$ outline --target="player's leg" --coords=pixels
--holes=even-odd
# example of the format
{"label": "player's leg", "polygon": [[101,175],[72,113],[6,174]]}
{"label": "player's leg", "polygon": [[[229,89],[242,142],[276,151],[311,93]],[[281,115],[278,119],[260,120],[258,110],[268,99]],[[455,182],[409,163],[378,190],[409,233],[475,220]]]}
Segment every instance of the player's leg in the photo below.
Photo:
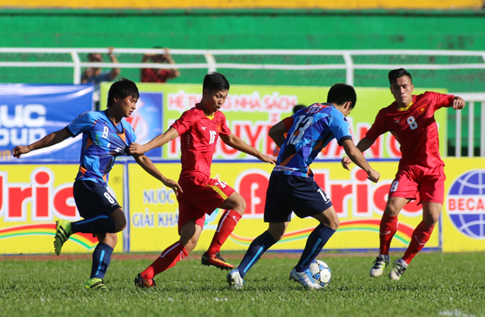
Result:
{"label": "player's leg", "polygon": [[223,259],[220,254],[221,247],[232,232],[244,213],[246,206],[246,202],[242,196],[227,185],[219,189],[227,191],[225,192],[230,194],[217,208],[225,210],[220,219],[215,233],[208,249],[202,256],[202,264],[214,266],[223,269],[232,269],[235,267]]}
{"label": "player's leg", "polygon": [[381,219],[379,235],[380,247],[379,254],[373,262],[373,266],[370,271],[370,277],[378,277],[382,275],[384,269],[390,262],[389,252],[392,239],[396,232],[398,227],[398,216],[403,207],[409,202],[409,199],[401,197],[389,197],[383,214]]}
{"label": "player's leg", "polygon": [[[140,287],[151,287],[155,286],[153,279],[156,275],[163,272],[176,265],[176,263],[186,257],[196,246],[203,229],[195,220],[191,219],[184,224],[180,231],[180,240],[166,248],[156,260],[141,273],[137,277],[135,280],[135,284]],[[140,276],[142,280],[139,279]]]}
{"label": "player's leg", "polygon": [[106,290],[103,280],[108,268],[110,264],[112,254],[115,247],[117,243],[117,234],[113,233],[103,233],[101,234],[95,234],[99,242],[94,251],[92,255],[92,268],[91,272],[90,279],[83,284],[86,289],[97,289]]}
{"label": "player's leg", "polygon": [[290,273],[290,278],[298,282],[309,289],[318,289],[322,286],[317,283],[313,277],[309,267],[321,251],[323,247],[334,233],[339,226],[340,222],[330,200],[324,191],[317,185],[312,178],[287,176],[285,187],[292,188],[291,195],[287,194],[286,202],[298,217],[303,218],[310,216],[318,220],[320,223],[312,232],[309,236],[302,254],[299,261]]}
{"label": "player's leg", "polygon": [[419,176],[419,169],[417,170],[412,166],[411,166],[398,170],[398,171],[394,180],[391,185],[389,192],[388,199],[380,224],[379,240],[380,242],[380,250],[379,254],[374,261],[370,273],[370,277],[378,277],[382,275],[384,269],[390,262],[389,252],[392,239],[397,231],[398,223],[398,216],[403,207],[412,199],[417,199],[418,185],[417,179]]}
{"label": "player's leg", "polygon": [[312,215],[313,218],[317,219],[320,223],[312,232],[309,236],[305,247],[298,263],[295,268],[297,272],[303,272],[309,269],[310,264],[314,261],[325,245],[339,227],[340,222],[333,206],[330,205],[330,207],[320,214]]}
{"label": "player's leg", "polygon": [[410,244],[406,250],[404,256],[393,263],[393,270],[389,273],[389,278],[393,280],[399,280],[406,270],[408,266],[416,255],[425,245],[428,241],[439,218],[442,208],[442,204],[430,202],[422,202],[423,208],[423,221],[417,226],[413,232]]}
{"label": "player's leg", "polygon": [[62,246],[69,238],[73,234],[77,232],[88,233],[115,233],[123,230],[126,225],[126,220],[121,207],[113,196],[103,187],[95,182],[87,181],[76,181],[73,187],[73,191],[76,205],[81,214],[84,219],[79,221],[73,222],[61,219],[56,222],[56,232],[54,244],[55,251],[58,256],[61,252]]}
{"label": "player's leg", "polygon": [[415,229],[412,234],[411,241],[403,257],[395,261],[393,265],[393,270],[389,273],[389,278],[395,280],[399,280],[415,256],[424,246],[428,241],[431,235],[435,225],[438,221],[440,216],[444,199],[444,182],[446,178],[444,172],[443,166],[436,166],[438,167],[428,169],[420,166],[419,188],[420,198],[423,208],[423,220]]}
{"label": "player's leg", "polygon": [[279,176],[271,175],[266,195],[266,199],[264,215],[264,221],[269,223],[268,230],[259,236],[252,242],[237,269],[232,270],[227,276],[227,280],[230,286],[237,289],[241,288],[245,284],[243,279],[250,268],[254,266],[264,253],[273,245],[282,238],[291,219],[291,215],[292,211],[284,200],[281,195],[286,195],[286,192],[280,193],[278,184]]}
{"label": "player's leg", "polygon": [[236,289],[240,289],[245,283],[243,279],[247,273],[259,260],[264,253],[272,246],[281,239],[285,232],[289,222],[276,222],[271,224],[270,222],[268,230],[256,238],[250,245],[237,269],[232,270],[227,276],[227,280],[230,286]]}

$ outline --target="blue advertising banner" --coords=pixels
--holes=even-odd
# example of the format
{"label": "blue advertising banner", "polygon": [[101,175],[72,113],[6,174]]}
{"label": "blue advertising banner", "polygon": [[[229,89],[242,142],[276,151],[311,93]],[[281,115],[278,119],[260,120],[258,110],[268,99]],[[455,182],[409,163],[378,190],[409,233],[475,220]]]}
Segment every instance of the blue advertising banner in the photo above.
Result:
{"label": "blue advertising banner", "polygon": [[[92,97],[94,86],[90,85],[40,85],[18,84],[1,84],[0,89],[0,161],[11,160],[11,149],[18,145],[27,145],[40,139],[50,133],[66,127],[75,117],[84,112],[93,110],[93,104]],[[78,161],[81,148],[81,136],[67,140],[51,147],[32,152],[24,156],[30,160],[55,160]]]}

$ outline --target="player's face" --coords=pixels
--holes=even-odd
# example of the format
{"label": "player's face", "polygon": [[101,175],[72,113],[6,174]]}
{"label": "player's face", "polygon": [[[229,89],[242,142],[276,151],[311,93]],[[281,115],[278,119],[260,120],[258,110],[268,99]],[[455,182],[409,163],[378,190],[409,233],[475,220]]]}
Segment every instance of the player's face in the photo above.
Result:
{"label": "player's face", "polygon": [[411,80],[408,76],[403,76],[398,78],[392,83],[391,87],[391,91],[393,95],[399,106],[408,106],[412,101],[412,93],[414,89]]}
{"label": "player's face", "polygon": [[210,93],[206,90],[204,90],[204,99],[206,99],[206,101],[204,104],[209,113],[213,113],[219,111],[222,107],[225,102],[228,95],[228,90],[216,90]]}
{"label": "player's face", "polygon": [[136,104],[138,100],[138,99],[133,96],[128,96],[126,97],[118,100],[117,103],[119,104],[119,108],[122,116],[125,117],[129,117],[136,109]]}

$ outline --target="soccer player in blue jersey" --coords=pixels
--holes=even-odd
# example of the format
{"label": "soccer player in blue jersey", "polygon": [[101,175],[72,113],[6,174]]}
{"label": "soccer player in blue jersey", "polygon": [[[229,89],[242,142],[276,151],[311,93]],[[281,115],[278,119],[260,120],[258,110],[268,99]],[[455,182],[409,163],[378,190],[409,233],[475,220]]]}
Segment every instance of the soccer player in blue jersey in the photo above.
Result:
{"label": "soccer player in blue jersey", "polygon": [[[90,279],[84,284],[84,288],[106,290],[103,279],[108,268],[113,250],[117,242],[117,233],[125,228],[126,220],[122,209],[116,200],[107,190],[108,177],[117,156],[126,155],[131,155],[128,150],[130,145],[136,141],[136,136],[132,127],[124,118],[129,117],[135,109],[139,94],[136,84],[128,79],[121,79],[113,84],[109,90],[107,110],[103,111],[92,111],[81,114],[63,129],[49,134],[42,139],[27,146],[17,146],[12,151],[13,156],[17,158],[31,151],[51,146],[63,141],[69,137],[74,137],[83,132],[80,168],[74,183],[73,192],[76,205],[83,220],[74,222],[59,219],[56,223],[56,232],[54,244],[55,253],[59,256],[63,245],[74,232],[91,233],[97,238],[99,242],[93,253],[93,261]],[[181,190],[180,186],[175,181],[165,178],[156,168],[151,160],[144,155],[133,155],[138,164],[151,175],[176,192]]]}
{"label": "soccer player in blue jersey", "polygon": [[345,84],[335,84],[329,91],[326,103],[316,103],[279,122],[270,129],[269,135],[280,148],[276,165],[270,177],[264,215],[264,221],[269,223],[269,228],[252,242],[239,266],[228,274],[227,279],[229,285],[236,289],[240,289],[244,284],[244,278],[249,269],[258,261],[264,252],[281,239],[286,230],[291,218],[292,211],[301,218],[310,216],[321,222],[309,236],[305,247],[298,263],[291,272],[289,277],[309,289],[318,289],[322,287],[314,280],[309,269],[310,265],[339,226],[339,220],[335,210],[329,198],[313,179],[313,174],[309,166],[318,154],[334,137],[344,149],[350,159],[368,173],[369,180],[377,182],[381,174],[372,169],[359,150],[354,146],[346,118],[354,107],[356,103],[356,94],[353,87]]}

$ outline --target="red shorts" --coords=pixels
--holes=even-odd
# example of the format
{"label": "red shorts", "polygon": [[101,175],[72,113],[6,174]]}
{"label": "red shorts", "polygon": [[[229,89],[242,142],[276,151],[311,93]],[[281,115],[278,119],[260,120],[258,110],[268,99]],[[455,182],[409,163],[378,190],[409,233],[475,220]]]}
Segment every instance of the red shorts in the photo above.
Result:
{"label": "red shorts", "polygon": [[420,198],[420,202],[433,202],[443,204],[444,198],[444,182],[446,178],[444,173],[444,169],[443,165],[438,166],[433,168],[429,168],[417,165],[412,165],[399,169],[389,191],[389,197],[400,197],[415,200],[417,199],[417,194],[419,191]]}
{"label": "red shorts", "polygon": [[184,176],[179,179],[179,184],[184,192],[177,195],[179,207],[178,227],[179,233],[181,229],[187,221],[194,219],[196,224],[202,227],[204,226],[205,218],[205,214],[210,214],[224,202],[235,190],[224,182],[219,180],[213,179],[201,174],[196,175]]}

